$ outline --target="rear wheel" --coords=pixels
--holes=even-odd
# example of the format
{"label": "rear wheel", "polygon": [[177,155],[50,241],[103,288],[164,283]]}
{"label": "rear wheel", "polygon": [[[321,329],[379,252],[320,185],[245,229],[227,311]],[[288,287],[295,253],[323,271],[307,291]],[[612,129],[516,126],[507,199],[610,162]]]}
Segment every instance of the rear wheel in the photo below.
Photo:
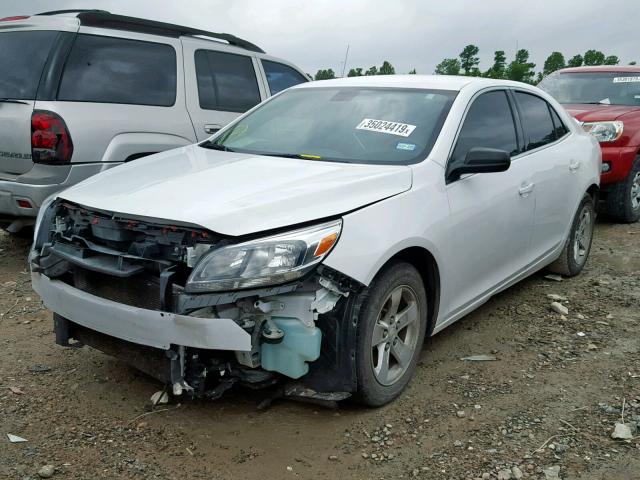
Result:
{"label": "rear wheel", "polygon": [[395,399],[404,389],[415,371],[424,340],[427,321],[427,298],[421,276],[413,266],[403,261],[391,264],[380,273],[365,293],[366,297],[359,317],[356,356],[358,387],[356,398],[360,403],[370,406],[381,406]]}
{"label": "rear wheel", "polygon": [[552,272],[571,277],[580,273],[586,264],[591,248],[595,223],[595,212],[594,201],[590,194],[585,194],[574,218],[570,232],[560,257],[547,268]]}
{"label": "rear wheel", "polygon": [[627,179],[612,186],[607,196],[606,205],[608,214],[615,219],[624,223],[632,223],[640,220],[640,155],[635,161],[631,171]]}

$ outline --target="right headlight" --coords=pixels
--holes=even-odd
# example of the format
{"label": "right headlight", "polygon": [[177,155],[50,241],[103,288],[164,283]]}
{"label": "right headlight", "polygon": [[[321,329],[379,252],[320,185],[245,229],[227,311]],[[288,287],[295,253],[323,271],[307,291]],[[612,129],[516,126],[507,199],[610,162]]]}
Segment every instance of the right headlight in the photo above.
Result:
{"label": "right headlight", "polygon": [[[48,241],[50,233],[50,228],[52,220],[52,216],[49,208],[53,202],[57,199],[58,193],[54,193],[45,199],[40,206],[34,226],[33,248],[38,249],[45,243]],[[48,223],[41,229],[43,222]]]}
{"label": "right headlight", "polygon": [[624,124],[620,121],[607,121],[603,122],[586,122],[582,124],[583,129],[588,133],[595,137],[598,142],[607,143],[618,141],[623,132]]}
{"label": "right headlight", "polygon": [[342,226],[342,219],[332,222],[273,236],[262,238],[239,244],[215,248],[202,256],[194,268],[186,284],[186,291],[199,292],[225,291],[275,285],[295,280],[302,277],[326,257],[338,240]]}

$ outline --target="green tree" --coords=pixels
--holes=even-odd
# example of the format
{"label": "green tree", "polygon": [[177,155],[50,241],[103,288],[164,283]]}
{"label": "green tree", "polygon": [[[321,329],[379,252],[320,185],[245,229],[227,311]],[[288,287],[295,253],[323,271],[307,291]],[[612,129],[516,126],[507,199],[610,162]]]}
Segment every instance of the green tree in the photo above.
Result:
{"label": "green tree", "polygon": [[315,80],[323,80],[332,79],[336,78],[335,75],[334,71],[331,69],[321,69],[320,71],[319,69],[315,76]]}
{"label": "green tree", "polygon": [[350,69],[348,73],[348,77],[352,77],[363,76],[363,68],[358,67],[358,68],[353,69],[355,68]]}
{"label": "green tree", "polygon": [[636,61],[633,61],[629,62],[630,67],[631,66],[633,66],[637,65],[637,62]]}
{"label": "green tree", "polygon": [[584,61],[582,55],[578,54],[574,56],[567,62],[567,67],[579,67],[583,65]]}
{"label": "green tree", "polygon": [[376,66],[372,66],[365,72],[365,76],[369,76],[378,75],[378,70]]}
{"label": "green tree", "polygon": [[408,73],[408,74],[413,75],[417,74],[417,72],[415,68],[411,70]]}
{"label": "green tree", "polygon": [[614,55],[609,55],[611,56],[607,56],[604,61],[604,65],[618,65],[619,63],[620,62],[618,57]]}
{"label": "green tree", "polygon": [[395,69],[389,62],[385,60],[380,68],[378,72],[379,75],[391,75],[395,74]]}
{"label": "green tree", "polygon": [[435,74],[446,75],[460,75],[461,65],[460,60],[453,58],[446,58],[437,65],[435,70]]}
{"label": "green tree", "polygon": [[592,66],[603,65],[605,60],[605,56],[603,52],[596,50],[592,49],[585,52],[584,57],[584,65],[588,66]]}
{"label": "green tree", "polygon": [[517,51],[514,61],[513,60],[509,65],[506,72],[506,77],[511,80],[529,83],[533,83],[535,72],[532,70],[535,68],[535,64],[529,62],[529,52],[525,49],[521,49]]}
{"label": "green tree", "polygon": [[471,75],[472,71],[479,65],[479,57],[477,56],[479,52],[479,48],[476,46],[471,44],[466,46],[460,54],[460,63],[465,75]]}
{"label": "green tree", "polygon": [[554,50],[544,62],[543,71],[543,76],[549,75],[555,71],[561,69],[565,67],[565,59],[562,53],[555,51]]}
{"label": "green tree", "polygon": [[495,51],[494,56],[494,62],[492,66],[484,73],[484,76],[489,78],[500,79],[504,78],[505,74],[506,62],[506,56],[504,51],[500,50],[501,51]]}

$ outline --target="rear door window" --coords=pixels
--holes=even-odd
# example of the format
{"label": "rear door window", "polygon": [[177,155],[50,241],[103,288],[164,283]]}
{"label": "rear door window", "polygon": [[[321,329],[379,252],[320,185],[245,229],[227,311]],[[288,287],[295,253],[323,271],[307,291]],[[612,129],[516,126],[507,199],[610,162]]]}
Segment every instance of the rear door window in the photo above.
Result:
{"label": "rear door window", "polygon": [[0,33],[0,98],[33,100],[35,98],[42,72],[51,48],[58,33],[53,31],[16,31]]}
{"label": "rear door window", "polygon": [[262,60],[263,68],[264,68],[271,95],[275,94],[292,86],[309,81],[303,75],[292,68],[281,63],[266,60]]}
{"label": "rear door window", "polygon": [[515,95],[523,126],[525,139],[525,151],[532,150],[553,142],[556,140],[556,130],[553,122],[548,104],[545,100],[532,94],[520,92],[515,92]]}
{"label": "rear door window", "polygon": [[553,107],[549,106],[551,113],[554,125],[556,139],[560,139],[568,133],[568,130]]}
{"label": "rear door window", "polygon": [[243,113],[259,103],[261,98],[254,66],[251,57],[243,55],[227,53],[209,50],[196,50],[195,55],[195,62],[200,108],[207,110],[216,110]]}
{"label": "rear door window", "polygon": [[454,151],[449,163],[449,170],[462,164],[469,150],[475,147],[492,148],[506,151],[513,155],[518,154],[518,144],[513,114],[505,91],[491,91],[480,95],[474,100],[467,113],[455,146]]}
{"label": "rear door window", "polygon": [[57,100],[66,101],[128,104],[158,106],[173,106],[176,98],[177,69],[176,52],[172,46],[165,44],[102,36],[79,34],[75,42],[65,66]]}

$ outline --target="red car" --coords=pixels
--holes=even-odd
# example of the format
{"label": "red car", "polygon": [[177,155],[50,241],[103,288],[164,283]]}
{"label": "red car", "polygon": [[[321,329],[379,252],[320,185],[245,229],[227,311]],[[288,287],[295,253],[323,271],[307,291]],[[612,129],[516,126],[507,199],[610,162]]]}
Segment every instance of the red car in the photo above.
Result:
{"label": "red car", "polygon": [[640,67],[597,66],[591,67],[566,68],[555,72],[544,79],[538,86],[556,98],[583,127],[597,138],[602,148],[601,198],[605,201],[607,213],[620,221],[630,223],[640,219]]}

